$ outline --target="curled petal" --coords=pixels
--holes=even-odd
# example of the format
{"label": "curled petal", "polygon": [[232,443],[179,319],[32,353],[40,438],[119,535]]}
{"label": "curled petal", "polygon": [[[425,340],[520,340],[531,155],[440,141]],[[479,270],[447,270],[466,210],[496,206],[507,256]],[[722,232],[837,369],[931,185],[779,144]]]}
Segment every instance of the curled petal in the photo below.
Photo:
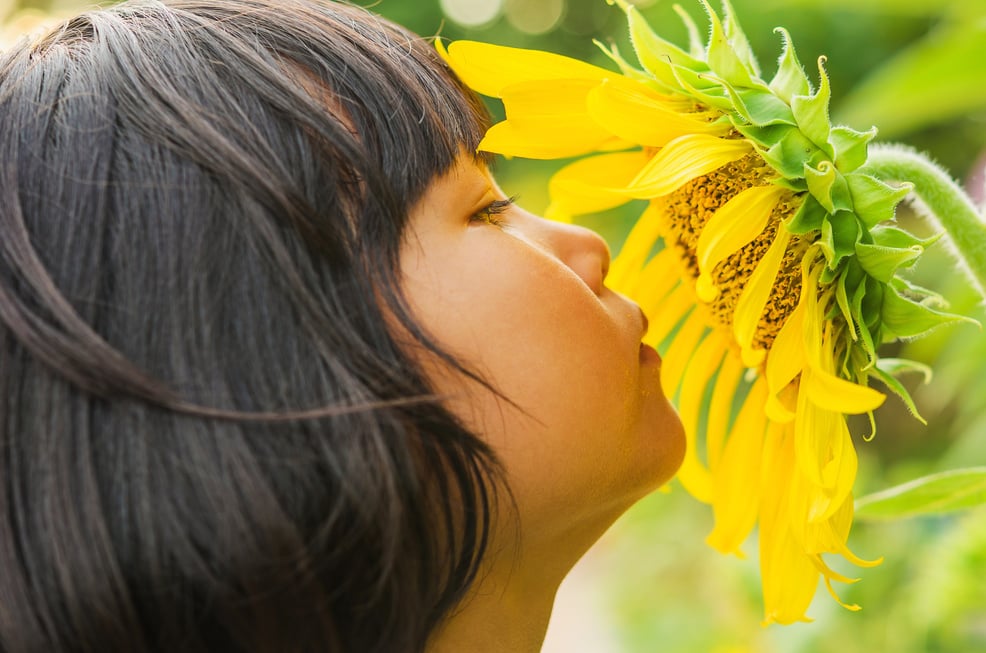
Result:
{"label": "curled petal", "polygon": [[699,289],[706,288],[712,292],[699,292],[700,299],[707,302],[712,301],[718,293],[712,284],[711,273],[716,265],[752,241],[764,231],[770,216],[786,190],[778,186],[769,185],[748,188],[735,196],[718,209],[704,226],[697,242],[697,255],[700,272]]}
{"label": "curled petal", "polygon": [[703,134],[691,134],[677,138],[661,149],[641,171],[625,190],[629,197],[648,199],[667,195],[696,178],[709,173],[752,152],[752,145],[744,139],[723,139]]}

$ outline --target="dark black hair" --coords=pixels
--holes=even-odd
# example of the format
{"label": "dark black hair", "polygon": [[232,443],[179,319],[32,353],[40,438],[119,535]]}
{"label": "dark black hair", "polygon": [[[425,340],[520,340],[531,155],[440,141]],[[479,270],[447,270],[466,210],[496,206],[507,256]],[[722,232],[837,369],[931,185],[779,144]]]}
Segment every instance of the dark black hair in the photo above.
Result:
{"label": "dark black hair", "polygon": [[486,127],[487,115],[425,42],[355,6],[302,0],[184,0],[130,3],[78,16],[40,38],[0,53],[0,650],[7,652],[270,651],[417,651],[474,580],[488,540],[498,469],[491,451],[444,408],[416,363],[416,345],[445,356],[414,323],[400,292],[398,256],[409,208],[462,151],[473,152]]}

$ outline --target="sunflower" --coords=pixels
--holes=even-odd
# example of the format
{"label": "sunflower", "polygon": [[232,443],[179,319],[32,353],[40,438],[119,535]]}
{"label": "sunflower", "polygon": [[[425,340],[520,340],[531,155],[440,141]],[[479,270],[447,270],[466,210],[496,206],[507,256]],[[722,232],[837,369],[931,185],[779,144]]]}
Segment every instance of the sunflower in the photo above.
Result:
{"label": "sunflower", "polygon": [[631,4],[616,0],[626,14],[639,68],[625,60],[615,48],[604,48],[617,72],[555,54],[466,41],[437,46],[453,70],[476,91],[502,100],[507,119],[491,127],[478,148],[491,153],[542,159],[577,157],[551,177],[549,217],[564,220],[641,199],[648,202],[611,266],[609,285],[639,302],[652,319],[647,342],[663,350],[662,383],[677,402],[690,445],[677,479],[693,496],[711,505],[716,522],[706,541],[717,550],[742,556],[740,546],[757,527],[766,623],[802,621],[821,577],[841,605],[832,581],[853,582],[835,571],[823,555],[837,555],[861,567],[880,563],[861,559],[847,547],[858,461],[845,416],[872,413],[886,397],[868,384],[875,378],[920,417],[895,374],[921,365],[878,357],[877,347],[963,318],[940,311],[939,297],[899,276],[934,239],[919,239],[895,222],[895,207],[911,191],[911,184],[891,185],[867,171],[868,145],[877,133],[830,124],[830,89],[823,58],[818,59],[818,83],[813,85],[801,66],[787,31],[777,29],[784,43],[776,74],[766,82],[727,0],[722,18],[703,0],[711,25],[706,44],[690,16],[679,10],[692,38],[686,50],[659,37]]}

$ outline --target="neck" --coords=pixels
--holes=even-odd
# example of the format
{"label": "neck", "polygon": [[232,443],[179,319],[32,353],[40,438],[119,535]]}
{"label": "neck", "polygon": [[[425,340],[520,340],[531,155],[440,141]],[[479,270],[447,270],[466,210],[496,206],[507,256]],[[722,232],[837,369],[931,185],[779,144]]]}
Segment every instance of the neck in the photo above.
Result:
{"label": "neck", "polygon": [[516,569],[505,569],[503,574],[494,568],[477,581],[466,598],[432,638],[426,653],[458,653],[464,651],[475,653],[535,653],[540,650],[551,614],[556,591],[565,573],[531,575]]}
{"label": "neck", "polygon": [[569,529],[563,537],[551,537],[535,542],[528,539],[525,546],[500,546],[498,551],[491,552],[486,565],[467,596],[431,638],[425,653],[537,653],[541,649],[559,585],[574,565],[616,517],[612,517],[589,528]]}

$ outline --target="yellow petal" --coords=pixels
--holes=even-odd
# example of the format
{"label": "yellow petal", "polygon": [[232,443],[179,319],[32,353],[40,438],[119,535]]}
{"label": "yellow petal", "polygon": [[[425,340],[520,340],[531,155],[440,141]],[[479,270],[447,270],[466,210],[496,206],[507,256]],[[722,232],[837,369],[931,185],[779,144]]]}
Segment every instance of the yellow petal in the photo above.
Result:
{"label": "yellow petal", "polygon": [[795,447],[798,472],[804,476],[804,488],[797,494],[804,500],[794,507],[800,511],[800,517],[792,520],[799,522],[817,521],[829,517],[851,492],[857,471],[858,461],[844,417],[840,413],[819,407],[807,399],[807,391],[801,388],[795,421]]}
{"label": "yellow petal", "polygon": [[[701,288],[706,288],[712,283],[711,274],[716,265],[752,241],[763,232],[769,218],[785,190],[779,186],[768,185],[748,188],[736,195],[718,209],[704,226],[698,240],[696,251],[700,273]],[[700,294],[702,301],[709,302],[715,299],[717,292],[710,296],[706,291]]]}
{"label": "yellow petal", "polygon": [[492,126],[478,145],[478,150],[506,155],[537,159],[549,159],[575,156],[599,149],[612,137],[592,122],[587,115],[568,115],[566,116],[528,116],[522,119],[503,121]]}
{"label": "yellow petal", "polygon": [[567,79],[545,80],[538,80],[519,82],[502,88],[502,98],[507,119],[514,120],[528,116],[555,115],[580,115],[592,120],[588,113],[586,103],[590,91],[601,83],[597,80],[577,79]]}
{"label": "yellow petal", "polygon": [[654,283],[664,287],[664,293],[670,290],[671,286],[679,278],[672,249],[664,248],[651,258],[651,253],[657,240],[661,234],[665,224],[664,207],[660,202],[651,202],[634,225],[611,264],[606,280],[607,285],[616,291],[636,298],[638,289],[641,296],[653,293]]}
{"label": "yellow petal", "polygon": [[757,359],[753,349],[753,338],[774,284],[790,238],[789,232],[780,226],[773,242],[768,249],[762,260],[758,263],[737,300],[734,315],[733,332],[737,343],[740,347],[745,363],[749,365]]}
{"label": "yellow petal", "polygon": [[789,436],[768,439],[765,445],[764,470],[759,519],[760,562],[765,610],[764,625],[775,623],[788,624],[797,621],[809,621],[805,613],[815,593],[819,573],[792,533],[789,513],[787,509],[790,475],[794,465],[793,439]]}
{"label": "yellow petal", "polygon": [[763,411],[763,405],[766,394],[766,382],[761,378],[754,384],[745,400],[724,448],[721,461],[713,477],[713,509],[715,517],[715,526],[706,539],[707,543],[723,553],[733,553],[742,556],[739,549],[751,531],[757,518],[760,498],[760,485],[762,453],[767,421]]}
{"label": "yellow petal", "polygon": [[659,300],[651,300],[647,297],[641,297],[639,301],[640,305],[649,318],[650,327],[643,341],[657,348],[671,331],[694,306],[694,296],[690,288],[685,284],[679,283],[666,297]]}
{"label": "yellow petal", "polygon": [[661,367],[661,385],[668,397],[673,397],[681,381],[684,371],[706,329],[706,316],[696,309],[688,317],[675,335],[664,357]]}
{"label": "yellow petal", "polygon": [[709,173],[752,152],[752,144],[742,139],[723,139],[703,134],[689,134],[675,139],[657,153],[625,190],[629,197],[648,199],[667,195],[696,178]]}
{"label": "yellow petal", "polygon": [[730,123],[712,123],[706,114],[689,114],[681,112],[680,103],[670,102],[642,83],[623,78],[614,78],[594,87],[587,97],[587,107],[590,114],[597,122],[611,132],[628,141],[646,146],[663,147],[673,140],[687,134],[708,134],[722,137],[732,129]]}
{"label": "yellow petal", "polygon": [[[625,186],[639,171],[648,158],[642,151],[632,151],[601,154],[583,158],[565,166],[553,175],[549,182],[549,191],[553,207],[571,216],[602,211],[625,203],[629,200],[625,195],[612,189]],[[652,247],[658,236],[655,232],[645,255]],[[638,221],[638,225],[647,221],[647,212]],[[650,220],[648,226],[655,221]]]}
{"label": "yellow petal", "polygon": [[716,379],[707,414],[706,441],[707,457],[710,468],[714,474],[718,466],[729,425],[729,420],[732,413],[733,401],[745,370],[738,358],[731,353],[724,360]]}
{"label": "yellow petal", "polygon": [[795,310],[790,314],[774,340],[766,361],[766,377],[770,394],[774,396],[790,383],[802,370],[806,364],[803,345],[804,311],[804,304],[799,303]]}
{"label": "yellow petal", "polygon": [[678,403],[679,413],[686,436],[685,456],[678,473],[678,479],[687,490],[698,500],[708,502],[713,498],[712,481],[708,468],[699,460],[697,444],[700,412],[707,384],[719,365],[725,352],[722,340],[713,333],[709,333],[695,349],[680,383],[681,391]]}
{"label": "yellow petal", "polygon": [[509,47],[464,40],[452,42],[448,47],[445,58],[452,69],[466,85],[484,95],[500,97],[503,87],[523,81],[560,79],[588,79],[601,80],[619,75],[578,60],[547,52]]}
{"label": "yellow petal", "polygon": [[884,402],[886,396],[877,390],[851,382],[819,369],[812,369],[810,374],[805,375],[803,382],[812,402],[819,406],[837,410],[845,414],[860,414],[874,410]]}

